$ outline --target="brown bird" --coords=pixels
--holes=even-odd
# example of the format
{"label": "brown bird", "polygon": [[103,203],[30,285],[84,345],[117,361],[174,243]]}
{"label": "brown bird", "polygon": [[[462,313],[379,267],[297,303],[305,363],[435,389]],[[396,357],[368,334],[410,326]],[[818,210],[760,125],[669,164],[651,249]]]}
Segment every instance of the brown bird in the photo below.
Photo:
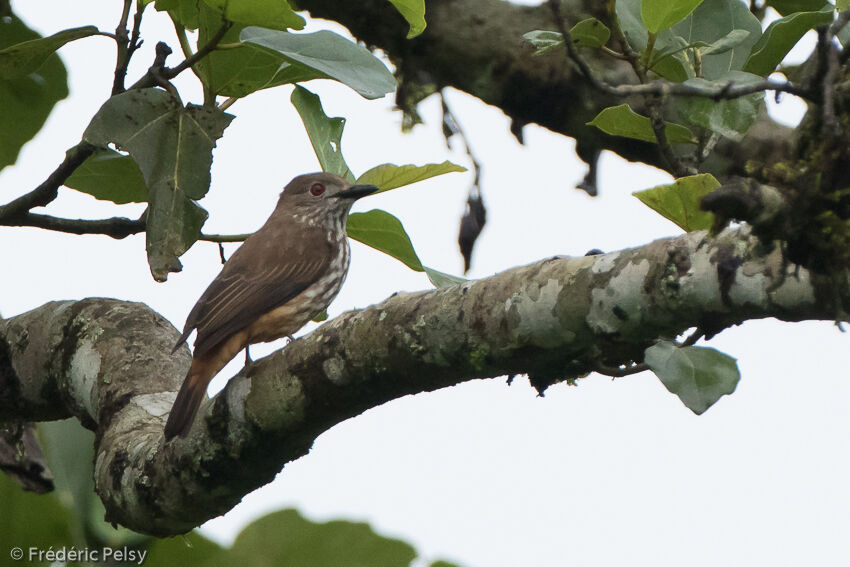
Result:
{"label": "brown bird", "polygon": [[197,332],[191,366],[170,412],[164,433],[167,440],[187,433],[201,404],[210,380],[243,349],[252,344],[290,336],[313,318],[323,312],[337,294],[347,274],[350,253],[346,233],[346,219],[352,205],[358,198],[374,193],[378,188],[371,185],[350,185],[345,179],[327,172],[297,176],[284,189],[272,214],[263,226],[244,241],[202,295],[188,316],[183,333],[173,351],[177,351],[195,328]]}

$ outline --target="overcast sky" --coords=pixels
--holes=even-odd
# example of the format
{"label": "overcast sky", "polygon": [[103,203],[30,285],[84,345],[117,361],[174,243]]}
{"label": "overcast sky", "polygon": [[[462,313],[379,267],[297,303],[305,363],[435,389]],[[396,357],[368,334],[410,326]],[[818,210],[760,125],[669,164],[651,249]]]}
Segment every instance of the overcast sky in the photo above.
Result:
{"label": "overcast sky", "polygon": [[[709,344],[738,358],[743,377],[737,391],[697,418],[648,373],[617,380],[593,375],[574,387],[556,385],[541,399],[524,379],[480,381],[394,401],[341,424],[320,437],[309,455],[287,466],[273,483],[248,496],[229,514],[204,525],[203,533],[226,544],[252,519],[279,508],[296,507],[313,520],[343,519],[369,521],[378,532],[410,541],[427,560],[446,558],[466,567],[585,566],[847,565],[850,560],[850,444],[848,440],[848,338],[829,322],[792,324],[756,320],[724,332]],[[599,199],[573,189],[585,173],[572,141],[530,124],[524,128],[526,146],[517,145],[501,112],[459,92],[448,91],[448,100],[481,163],[489,222],[476,248],[471,277],[483,277],[555,254],[580,255],[593,247],[610,251],[677,234],[679,230],[633,198],[629,193],[671,180],[667,173],[602,154]],[[120,241],[98,236],[77,237],[31,229],[0,228],[0,249],[4,265],[0,310],[7,318],[56,299],[102,296],[145,302],[180,328],[197,297],[220,269],[217,246],[199,242],[182,259],[185,268],[160,285],[150,278],[141,234]],[[256,230],[272,210],[281,188],[295,175],[319,169],[300,121],[289,103],[289,86],[254,94],[229,109],[237,116],[216,149],[211,190],[201,204],[211,213],[205,233],[240,233]],[[348,117],[342,148],[355,174],[381,163],[469,162],[460,144],[448,151],[440,133],[439,102],[433,98],[421,105],[426,124],[400,135],[400,115],[392,110],[392,97],[370,102],[327,80],[304,85],[321,95],[327,114]],[[39,137],[23,149],[17,165],[0,172],[0,203],[31,190],[58,164],[110,92],[115,45],[108,38],[94,37],[71,43],[60,52],[69,69],[71,96],[57,106]],[[462,266],[455,237],[472,175],[454,174],[360,201],[355,210],[384,208],[401,218],[424,264],[458,275]],[[354,242],[349,278],[329,314],[376,303],[398,290],[428,289],[428,279],[386,256]],[[42,34],[91,23],[112,32],[120,12],[119,1],[66,2],[12,0],[16,13]],[[138,216],[141,206],[118,207],[66,189],[46,211],[66,217]],[[130,71],[132,81],[151,63],[153,46],[160,38],[179,51],[168,19],[148,9],[142,32],[146,42]],[[190,75],[176,81],[186,101],[201,101]],[[798,119],[802,105],[786,97],[782,120]],[[240,361],[227,367],[214,383],[214,390],[239,369]],[[255,358],[282,345],[252,348]]]}

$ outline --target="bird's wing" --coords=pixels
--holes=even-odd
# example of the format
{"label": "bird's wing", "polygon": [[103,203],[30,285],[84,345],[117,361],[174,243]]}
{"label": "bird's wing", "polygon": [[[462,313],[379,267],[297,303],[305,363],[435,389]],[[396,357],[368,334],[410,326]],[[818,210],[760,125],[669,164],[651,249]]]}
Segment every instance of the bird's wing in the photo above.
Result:
{"label": "bird's wing", "polygon": [[295,243],[271,243],[263,239],[248,239],[234,254],[203,294],[187,318],[185,330],[179,346],[194,329],[198,330],[194,351],[195,356],[202,356],[222,341],[247,327],[260,316],[282,305],[296,296],[323,275],[329,267],[332,251],[324,230],[308,230],[308,234],[301,234]]}

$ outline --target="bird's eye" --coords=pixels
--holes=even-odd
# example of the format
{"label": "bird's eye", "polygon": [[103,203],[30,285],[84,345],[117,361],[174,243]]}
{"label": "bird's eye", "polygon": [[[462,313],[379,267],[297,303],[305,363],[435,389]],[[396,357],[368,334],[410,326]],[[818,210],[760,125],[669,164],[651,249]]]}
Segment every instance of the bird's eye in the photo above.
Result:
{"label": "bird's eye", "polygon": [[323,194],[325,190],[325,188],[323,184],[319,183],[315,183],[311,186],[310,191],[310,193],[314,196],[319,196]]}

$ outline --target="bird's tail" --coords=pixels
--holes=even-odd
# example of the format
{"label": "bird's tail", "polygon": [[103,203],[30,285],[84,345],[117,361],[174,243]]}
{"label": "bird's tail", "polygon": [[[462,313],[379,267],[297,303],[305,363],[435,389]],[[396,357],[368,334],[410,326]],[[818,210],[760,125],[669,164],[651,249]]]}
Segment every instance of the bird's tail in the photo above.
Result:
{"label": "bird's tail", "polygon": [[165,439],[169,440],[176,436],[184,437],[188,433],[206,393],[207,386],[211,378],[206,372],[198,372],[194,362],[178,393],[169,415],[164,431]]}

